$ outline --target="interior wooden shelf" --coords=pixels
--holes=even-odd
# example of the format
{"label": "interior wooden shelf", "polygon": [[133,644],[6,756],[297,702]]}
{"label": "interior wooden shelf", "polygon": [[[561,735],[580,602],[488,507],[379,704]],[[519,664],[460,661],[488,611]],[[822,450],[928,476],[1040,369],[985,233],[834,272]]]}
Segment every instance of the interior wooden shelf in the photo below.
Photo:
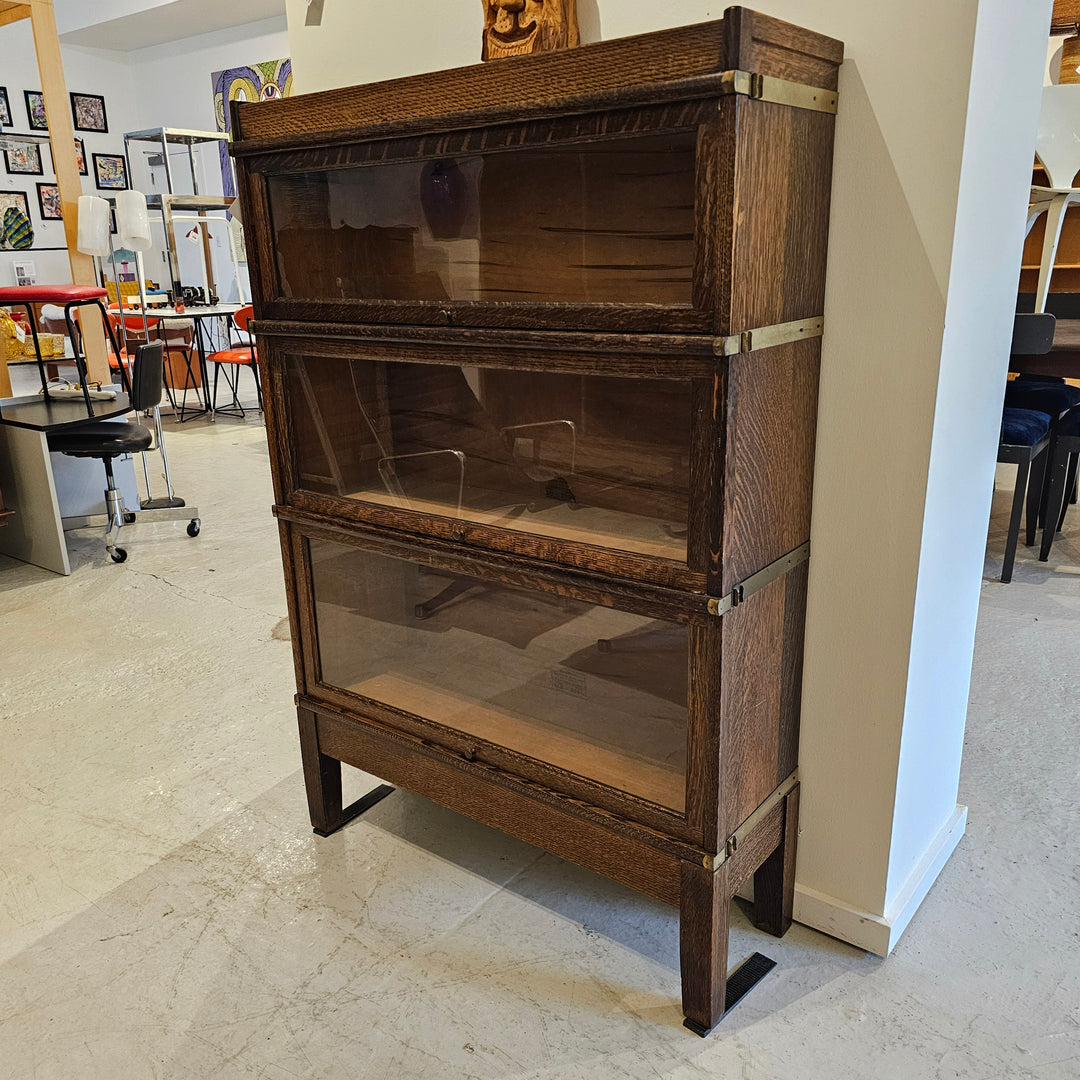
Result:
{"label": "interior wooden shelf", "polygon": [[[490,510],[464,509],[460,514],[456,504],[442,500],[398,497],[376,490],[350,492],[347,497],[372,504],[465,520],[473,523],[513,529],[539,536],[672,560],[685,564],[687,555],[686,535],[670,535],[665,529],[665,523],[653,519],[612,510],[583,506],[572,509],[566,504],[558,504],[533,512],[519,506],[504,506]],[[492,501],[497,501],[497,493],[492,492]],[[674,531],[679,528],[667,523]]]}
{"label": "interior wooden shelf", "polygon": [[352,684],[346,689],[377,702],[384,702],[417,716],[436,718],[444,725],[619,790],[623,790],[681,813],[685,811],[685,776],[683,770],[651,761],[558,729],[552,725],[530,720],[465,698],[444,689],[419,684],[402,673],[378,675]]}

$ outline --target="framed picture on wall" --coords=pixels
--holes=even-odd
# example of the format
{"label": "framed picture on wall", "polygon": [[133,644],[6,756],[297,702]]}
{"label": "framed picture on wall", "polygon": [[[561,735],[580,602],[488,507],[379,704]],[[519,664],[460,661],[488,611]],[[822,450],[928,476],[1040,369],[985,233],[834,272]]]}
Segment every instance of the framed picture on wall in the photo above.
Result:
{"label": "framed picture on wall", "polygon": [[74,126],[77,131],[107,133],[108,129],[104,96],[71,92],[70,96]]}
{"label": "framed picture on wall", "polygon": [[75,138],[75,149],[79,174],[84,176],[88,175],[88,168],[86,160],[85,149],[83,139]]}
{"label": "framed picture on wall", "polygon": [[96,153],[93,156],[96,185],[101,190],[125,190],[128,186],[126,161],[123,155],[100,154]]}
{"label": "framed picture on wall", "polygon": [[12,147],[4,151],[6,169],[9,174],[43,175],[42,161],[39,146],[35,144],[27,144]]}
{"label": "framed picture on wall", "polygon": [[29,130],[42,131],[48,131],[47,117],[43,95],[42,91],[35,91],[25,90],[24,94],[29,126]]}
{"label": "framed picture on wall", "polygon": [[0,87],[0,126],[13,126],[11,115],[10,106],[6,87]]}
{"label": "framed picture on wall", "polygon": [[54,220],[62,220],[62,209],[59,191],[57,184],[40,182],[36,184],[41,217],[43,221]]}

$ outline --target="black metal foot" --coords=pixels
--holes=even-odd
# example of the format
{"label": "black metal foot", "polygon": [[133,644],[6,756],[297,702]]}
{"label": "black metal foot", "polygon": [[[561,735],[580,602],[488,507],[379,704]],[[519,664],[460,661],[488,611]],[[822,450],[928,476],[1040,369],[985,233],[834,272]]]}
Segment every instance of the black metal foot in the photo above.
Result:
{"label": "black metal foot", "polygon": [[[760,953],[754,952],[727,980],[725,998],[725,1010],[721,1020],[776,966],[776,962]],[[707,1036],[717,1025],[707,1027],[690,1019],[684,1019],[684,1026],[701,1037]]]}
{"label": "black metal foot", "polygon": [[388,785],[380,785],[347,807],[343,809],[337,825],[332,829],[324,831],[314,827],[312,832],[321,837],[328,837],[355,818],[361,815],[397,789],[392,786]]}
{"label": "black metal foot", "polygon": [[184,499],[179,497],[168,498],[168,497],[147,498],[140,502],[141,509],[162,509],[183,507],[186,505]]}

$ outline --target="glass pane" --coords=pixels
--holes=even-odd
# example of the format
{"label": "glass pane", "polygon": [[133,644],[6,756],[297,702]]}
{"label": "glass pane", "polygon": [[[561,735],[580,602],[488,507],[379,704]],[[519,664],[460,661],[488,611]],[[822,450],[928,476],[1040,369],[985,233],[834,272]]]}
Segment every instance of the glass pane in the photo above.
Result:
{"label": "glass pane", "polygon": [[299,482],[304,489],[541,535],[682,561],[686,560],[690,445],[690,381],[542,373],[459,366],[288,356],[288,391]]}
{"label": "glass pane", "polygon": [[268,186],[282,296],[293,298],[421,300],[499,300],[690,305],[693,261],[695,132],[607,140],[588,144],[468,155],[453,159],[390,163],[271,177]]}
{"label": "glass pane", "polygon": [[687,715],[688,630],[678,624],[443,571],[325,541],[310,540],[310,546],[322,681],[499,745],[679,811],[684,810]]}

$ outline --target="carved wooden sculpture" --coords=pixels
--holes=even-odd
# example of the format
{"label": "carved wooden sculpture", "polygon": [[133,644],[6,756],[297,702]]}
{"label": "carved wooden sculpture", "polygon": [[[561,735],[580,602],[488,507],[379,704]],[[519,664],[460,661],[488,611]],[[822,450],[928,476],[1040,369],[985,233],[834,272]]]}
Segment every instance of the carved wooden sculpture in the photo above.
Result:
{"label": "carved wooden sculpture", "polygon": [[483,0],[485,16],[482,57],[484,61],[510,56],[555,50],[578,45],[579,41],[576,6],[576,0]]}

